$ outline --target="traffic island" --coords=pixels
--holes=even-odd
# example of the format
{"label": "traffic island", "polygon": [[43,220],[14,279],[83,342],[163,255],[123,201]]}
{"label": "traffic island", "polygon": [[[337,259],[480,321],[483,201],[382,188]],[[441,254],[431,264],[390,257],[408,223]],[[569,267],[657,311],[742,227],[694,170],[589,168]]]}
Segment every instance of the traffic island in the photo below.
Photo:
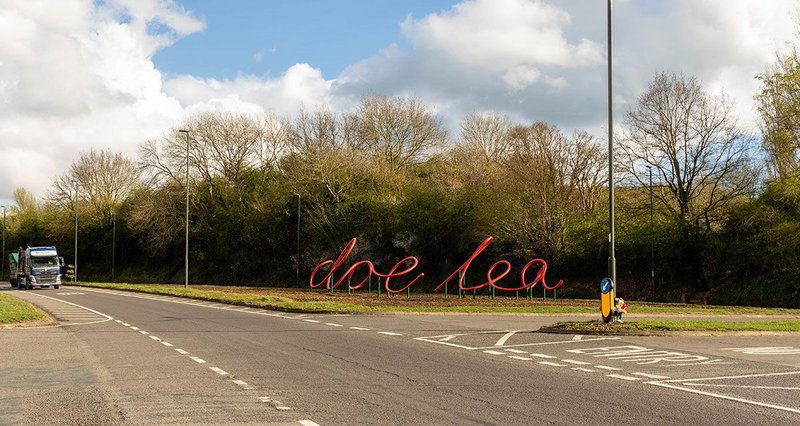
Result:
{"label": "traffic island", "polygon": [[601,321],[582,321],[560,322],[547,327],[540,328],[539,332],[550,333],[596,335],[637,336],[659,336],[681,334],[716,334],[721,333],[756,334],[777,334],[800,333],[800,319],[776,320],[741,321],[733,318],[729,320],[635,320],[622,323],[605,323]]}

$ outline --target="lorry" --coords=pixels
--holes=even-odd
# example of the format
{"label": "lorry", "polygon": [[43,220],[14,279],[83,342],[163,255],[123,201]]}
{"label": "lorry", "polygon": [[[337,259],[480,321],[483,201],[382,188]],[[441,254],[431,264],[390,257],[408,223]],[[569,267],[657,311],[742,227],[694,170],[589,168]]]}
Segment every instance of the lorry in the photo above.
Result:
{"label": "lorry", "polygon": [[44,288],[51,287],[58,289],[61,284],[61,269],[64,264],[63,257],[59,257],[55,247],[50,246],[48,247],[27,247],[9,255],[10,277],[12,288],[23,288],[32,289],[38,286]]}

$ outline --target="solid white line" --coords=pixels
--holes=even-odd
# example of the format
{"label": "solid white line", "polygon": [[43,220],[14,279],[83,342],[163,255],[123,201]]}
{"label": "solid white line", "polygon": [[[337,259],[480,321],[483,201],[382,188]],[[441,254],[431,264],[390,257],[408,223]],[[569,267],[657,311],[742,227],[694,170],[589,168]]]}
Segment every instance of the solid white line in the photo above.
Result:
{"label": "solid white line", "polygon": [[348,327],[353,330],[364,331],[370,331],[370,329],[369,328],[357,327]]}
{"label": "solid white line", "polygon": [[150,335],[149,337],[154,340],[158,341],[162,340],[160,338],[156,336]]}
{"label": "solid white line", "polygon": [[800,409],[791,408],[749,400],[708,392],[677,386],[663,382],[645,382],[645,383],[654,385],[697,394],[729,400],[753,405],[781,410],[796,413],[800,413]]}
{"label": "solid white line", "polygon": [[320,426],[320,425],[310,420],[301,420],[297,422],[300,423],[298,424],[305,426]]}
{"label": "solid white line", "polygon": [[503,346],[508,339],[518,332],[520,331],[518,330],[516,331],[511,331],[502,336],[495,344],[494,346]]}
{"label": "solid white line", "polygon": [[606,377],[618,378],[619,379],[630,381],[636,381],[641,380],[640,378],[622,375],[614,374],[607,374]]}
{"label": "solid white line", "polygon": [[716,384],[694,383],[683,383],[684,386],[698,386],[728,388],[756,389],[779,390],[800,390],[800,387],[792,387],[770,386],[741,385],[728,385]]}
{"label": "solid white line", "polygon": [[578,361],[569,359],[562,359],[561,361],[566,363],[578,365],[587,365],[592,364],[587,362],[582,361]]}
{"label": "solid white line", "polygon": [[503,352],[490,350],[486,350],[482,352],[493,355],[505,355],[505,353]]}
{"label": "solid white line", "polygon": [[210,367],[208,368],[220,375],[226,376],[230,374],[229,373],[217,367]]}
{"label": "solid white line", "polygon": [[385,332],[381,331],[383,332],[378,332],[378,334],[381,334],[391,336],[402,336],[402,334],[400,333],[389,332]]}
{"label": "solid white line", "polygon": [[565,364],[561,364],[553,362],[545,361],[540,361],[537,363],[544,365],[561,367],[566,366]]}
{"label": "solid white line", "polygon": [[640,376],[653,379],[670,379],[670,377],[668,376],[657,375],[639,372],[634,372],[633,375]]}
{"label": "solid white line", "polygon": [[443,342],[445,342],[453,339],[458,336],[455,335],[451,335],[444,338],[438,340],[440,341]]}
{"label": "solid white line", "polygon": [[144,335],[148,335],[149,333],[145,331],[141,330],[139,330],[139,333]]}
{"label": "solid white line", "polygon": [[513,356],[507,356],[510,358],[520,360],[528,361],[532,361],[532,359],[525,357],[517,356]]}
{"label": "solid white line", "polygon": [[558,357],[537,353],[530,353],[529,355],[532,357],[542,358],[549,359],[554,359]]}
{"label": "solid white line", "polygon": [[191,358],[191,359],[198,363],[203,364],[201,363],[206,363],[206,361],[198,357],[194,356],[193,356],[189,358]]}
{"label": "solid white line", "polygon": [[800,371],[794,371],[790,372],[772,373],[756,374],[733,376],[722,376],[702,378],[684,379],[677,379],[667,381],[669,382],[680,382],[682,383],[687,382],[700,381],[713,380],[736,379],[742,378],[765,377],[772,376],[793,375],[800,374]]}
{"label": "solid white line", "polygon": [[[93,322],[96,323],[103,322],[115,319],[113,317],[87,307],[55,298],[39,294],[31,293],[37,296],[42,297],[56,301],[76,307],[89,311],[106,318],[105,320]],[[78,323],[74,325],[79,325]]]}
{"label": "solid white line", "polygon": [[309,319],[305,319],[304,321],[311,323],[319,323],[320,321]]}
{"label": "solid white line", "polygon": [[505,349],[505,351],[513,353],[517,353],[519,354],[524,353],[528,353],[525,351],[514,349]]}
{"label": "solid white line", "polygon": [[593,373],[597,371],[588,368],[578,367],[573,367],[572,370],[574,370],[586,372]]}
{"label": "solid white line", "polygon": [[621,371],[622,369],[620,368],[612,367],[601,365],[596,365],[593,367],[600,369],[614,371]]}
{"label": "solid white line", "polygon": [[333,323],[327,323],[325,324],[331,326],[336,327],[341,327],[344,325]]}
{"label": "solid white line", "polygon": [[160,343],[165,346],[170,347],[174,346],[170,343],[165,341],[161,341]]}
{"label": "solid white line", "polygon": [[187,355],[188,353],[188,352],[182,349],[176,348],[174,350],[179,353],[183,355]]}

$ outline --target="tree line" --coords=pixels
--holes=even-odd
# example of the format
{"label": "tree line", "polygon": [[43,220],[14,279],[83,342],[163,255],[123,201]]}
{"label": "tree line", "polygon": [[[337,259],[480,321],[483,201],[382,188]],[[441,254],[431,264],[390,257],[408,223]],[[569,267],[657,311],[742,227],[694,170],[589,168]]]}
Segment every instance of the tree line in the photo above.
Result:
{"label": "tree line", "polygon": [[[354,110],[338,114],[324,108],[300,111],[293,117],[217,112],[196,115],[158,137],[142,143],[135,160],[107,151],[83,151],[62,176],[57,177],[41,203],[27,189],[16,189],[7,225],[7,246],[55,244],[68,261],[74,258],[73,241],[77,214],[81,280],[110,280],[113,262],[116,282],[182,282],[183,276],[185,193],[189,191],[190,282],[307,287],[309,273],[317,263],[335,256],[351,237],[359,238],[353,258],[373,260],[380,271],[409,255],[417,256],[428,277],[414,289],[430,289],[460,265],[487,235],[496,241],[476,262],[475,271],[485,271],[490,263],[504,257],[516,266],[538,257],[550,263],[547,275],[567,280],[558,295],[594,298],[598,280],[606,275],[608,251],[607,154],[604,141],[582,130],[568,132],[546,122],[513,123],[499,113],[473,113],[464,118],[455,134],[449,134],[434,112],[413,98],[366,96]],[[798,179],[799,100],[793,92],[800,73],[795,59],[786,59],[761,77],[764,86],[757,96],[762,118],[763,137],[748,134],[738,122],[729,97],[706,90],[696,78],[659,72],[627,114],[616,142],[618,286],[626,297],[669,301],[694,299],[722,303],[800,306],[800,183]],[[655,292],[651,282],[651,248],[655,259]]]}

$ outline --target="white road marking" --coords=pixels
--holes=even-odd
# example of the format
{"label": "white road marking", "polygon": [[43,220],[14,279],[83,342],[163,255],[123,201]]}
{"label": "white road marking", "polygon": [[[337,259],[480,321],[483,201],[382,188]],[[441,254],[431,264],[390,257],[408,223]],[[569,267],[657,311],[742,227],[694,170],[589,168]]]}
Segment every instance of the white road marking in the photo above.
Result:
{"label": "white road marking", "polygon": [[348,327],[353,330],[364,331],[370,331],[370,329],[369,328],[359,327],[351,326],[353,327]]}
{"label": "white road marking", "polygon": [[662,363],[666,363],[677,366],[680,365],[696,365],[720,361],[722,360],[711,360],[708,357],[678,352],[653,350],[645,347],[630,345],[621,345],[623,346],[600,347],[567,350],[567,352],[579,354],[583,354],[626,362],[633,362],[640,365]]}
{"label": "white road marking", "polygon": [[520,331],[518,330],[516,331],[511,331],[502,336],[495,344],[494,346],[504,346],[505,342],[511,337],[518,332]]}
{"label": "white road marking", "polygon": [[574,370],[586,372],[593,373],[597,371],[588,368],[578,367],[573,367],[572,370]]}
{"label": "white road marking", "polygon": [[612,371],[620,371],[623,369],[619,368],[602,365],[596,365],[593,367],[600,369]]}
{"label": "white road marking", "polygon": [[525,351],[514,349],[506,349],[506,352],[517,353],[519,354],[524,353],[528,353]]}
{"label": "white road marking", "polygon": [[331,326],[336,327],[341,327],[344,325],[333,323],[327,323],[325,324]]}
{"label": "white road marking", "polygon": [[[474,333],[469,333],[450,335],[427,336],[414,338],[414,340],[418,340],[431,343],[435,343],[454,347],[469,350],[481,350],[494,349],[496,346],[475,347],[457,344],[441,340],[440,339],[452,336],[466,336],[486,334],[496,334],[499,332],[508,332],[508,330],[501,330],[499,331],[493,331]],[[593,341],[616,340],[620,340],[620,337],[599,337],[601,338],[588,339],[577,341],[570,340],[562,341],[545,342],[508,345],[503,346],[506,348],[553,345],[559,344],[580,343]]]}
{"label": "white road marking", "polygon": [[222,376],[228,376],[229,374],[229,373],[217,367],[209,367],[209,369],[213,371]]}
{"label": "white road marking", "polygon": [[170,343],[165,341],[161,341],[160,343],[165,346],[170,347],[174,346]]}
{"label": "white road marking", "polygon": [[377,333],[379,334],[391,336],[400,336],[404,335],[400,333],[388,332],[382,331]]}
{"label": "white road marking", "polygon": [[507,357],[509,357],[510,358],[520,360],[528,361],[532,361],[532,359],[527,357],[518,356],[512,355],[511,355]]}
{"label": "white road marking", "polygon": [[670,379],[670,377],[666,376],[651,374],[639,372],[634,372],[633,375],[640,376],[653,379]]}
{"label": "white road marking", "polygon": [[130,328],[133,330],[137,331],[140,329],[137,327],[131,326]]}
{"label": "white road marking", "polygon": [[245,382],[241,380],[233,380],[231,381],[244,389],[250,390],[254,389],[253,386],[252,386]]}
{"label": "white road marking", "polygon": [[765,386],[743,385],[727,385],[715,384],[693,383],[683,383],[684,386],[698,386],[726,388],[756,389],[779,390],[800,390],[800,387],[792,387],[770,386]]}
{"label": "white road marking", "polygon": [[[782,406],[734,397],[726,395],[703,391],[686,387],[688,382],[730,379],[748,378],[800,374],[800,371],[792,371],[794,372],[775,373],[757,374],[737,376],[727,376],[687,379],[677,379],[664,382],[660,381],[644,382],[653,385],[691,393],[703,395],[748,404],[769,408],[800,414],[800,409]],[[677,384],[671,384],[675,382],[680,382]]]}
{"label": "white road marking", "polygon": [[158,341],[162,341],[161,340],[160,338],[156,336],[150,335],[149,337],[154,340]]}
{"label": "white road marking", "polygon": [[301,420],[297,422],[303,426],[320,426],[320,425],[310,420]]}
{"label": "white road marking", "polygon": [[563,359],[560,361],[567,363],[578,365],[589,365],[590,363],[582,361],[573,360],[569,359]]}
{"label": "white road marking", "polygon": [[188,352],[182,349],[176,348],[174,350],[179,353],[183,355],[187,355],[188,353]]}
{"label": "white road marking", "polygon": [[482,352],[493,355],[505,355],[505,353],[503,352],[490,350],[486,350]]}
{"label": "white road marking", "polygon": [[537,353],[530,353],[529,355],[532,357],[542,358],[549,359],[553,359],[557,358],[557,357],[549,355]]}
{"label": "white road marking", "polygon": [[123,322],[122,325],[128,327],[130,327],[130,324]]}
{"label": "white road marking", "polygon": [[439,340],[439,341],[444,342],[451,340],[456,337],[458,337],[455,335],[450,335],[440,339]]}
{"label": "white road marking", "polygon": [[201,358],[194,356],[189,357],[196,362],[202,364],[207,362]]}
{"label": "white road marking", "polygon": [[120,323],[121,325],[122,321],[120,320],[115,320],[116,323]]}
{"label": "white road marking", "polygon": [[746,347],[742,348],[723,348],[722,350],[734,351],[746,354],[757,355],[789,355],[800,354],[800,349],[791,347]]}
{"label": "white road marking", "polygon": [[319,323],[320,321],[309,319],[304,319],[304,321],[311,323]]}
{"label": "white road marking", "polygon": [[572,340],[575,341],[577,341],[582,340],[583,336],[584,335],[575,335]]}
{"label": "white road marking", "polygon": [[565,364],[561,364],[553,362],[547,361],[538,361],[538,363],[544,365],[561,367],[566,366]]}
{"label": "white road marking", "polygon": [[144,335],[148,335],[149,333],[145,331],[141,330],[139,330],[139,333]]}
{"label": "white road marking", "polygon": [[610,377],[624,380],[629,381],[636,381],[641,380],[640,378],[616,374],[607,374],[606,377]]}

